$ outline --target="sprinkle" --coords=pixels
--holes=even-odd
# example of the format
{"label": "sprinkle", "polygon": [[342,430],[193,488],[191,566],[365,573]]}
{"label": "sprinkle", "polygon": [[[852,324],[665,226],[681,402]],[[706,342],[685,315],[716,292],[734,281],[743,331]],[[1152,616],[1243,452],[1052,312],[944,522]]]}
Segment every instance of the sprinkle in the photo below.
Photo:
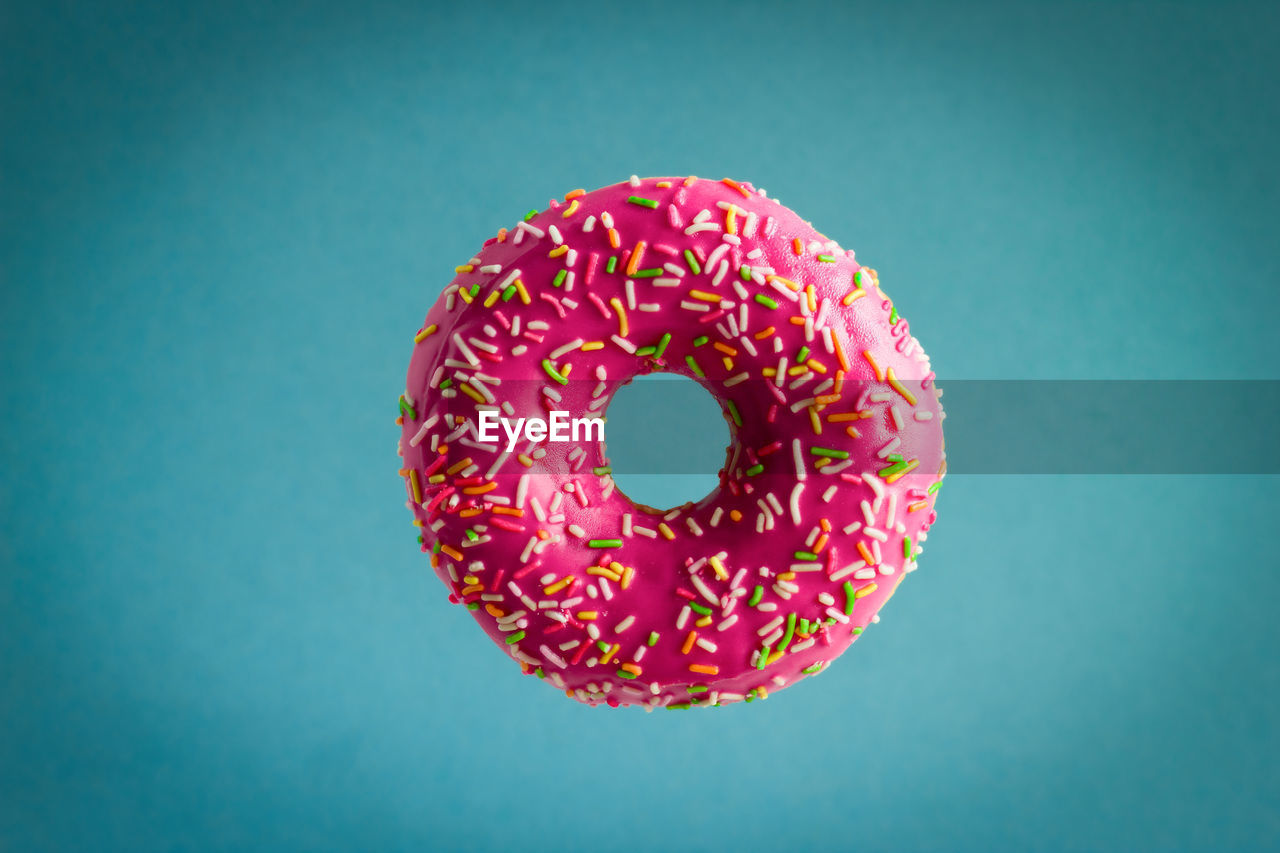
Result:
{"label": "sprinkle", "polygon": [[625,270],[626,276],[634,276],[639,268],[639,264],[645,250],[646,242],[641,239],[636,245],[631,254]]}
{"label": "sprinkle", "polygon": [[512,645],[525,638],[526,634],[523,630],[520,630],[507,637],[505,641],[507,645]]}
{"label": "sprinkle", "polygon": [[593,539],[588,541],[588,546],[592,548],[603,549],[614,549],[621,548],[623,543],[621,539]]}
{"label": "sprinkle", "polygon": [[689,664],[689,670],[693,672],[711,675],[716,675],[719,671],[718,666],[714,665],[700,664]]}
{"label": "sprinkle", "polygon": [[628,197],[627,201],[630,203],[645,207],[651,209],[656,209],[659,203],[658,201],[644,198],[632,195]]}
{"label": "sprinkle", "polygon": [[695,275],[701,274],[702,269],[693,253],[689,249],[685,249],[683,254],[686,262],[691,272]]}
{"label": "sprinkle", "polygon": [[548,376],[563,386],[568,384],[568,379],[557,370],[549,359],[543,359],[541,365]]}
{"label": "sprinkle", "polygon": [[916,405],[916,399],[901,383],[894,374],[893,368],[889,367],[885,373],[886,379],[891,386],[912,406]]}
{"label": "sprinkle", "polygon": [[770,309],[775,309],[778,307],[778,303],[771,298],[762,294],[756,294],[754,298],[756,302]]}
{"label": "sprinkle", "polygon": [[651,647],[655,646],[659,639],[659,632],[651,631],[646,641],[648,646]]}
{"label": "sprinkle", "polygon": [[431,324],[419,332],[414,338],[414,343],[419,343],[424,340],[432,334],[436,332],[438,328],[436,324]]}
{"label": "sprinkle", "polygon": [[821,254],[816,257],[819,261],[827,263],[835,263],[837,259],[833,256],[828,254]]}
{"label": "sprinkle", "polygon": [[748,606],[756,606],[762,599],[764,591],[764,587],[761,585],[756,585],[748,601]]}
{"label": "sprinkle", "polygon": [[686,355],[685,360],[695,375],[701,378],[705,378],[705,374],[703,371],[694,359],[692,355]]}
{"label": "sprinkle", "polygon": [[864,350],[862,354],[866,360],[873,368],[877,381],[884,381],[884,375],[880,367],[871,354],[869,350]]}
{"label": "sprinkle", "polygon": [[846,451],[836,450],[815,446],[810,448],[810,453],[816,456],[844,460],[849,458],[849,453]]}

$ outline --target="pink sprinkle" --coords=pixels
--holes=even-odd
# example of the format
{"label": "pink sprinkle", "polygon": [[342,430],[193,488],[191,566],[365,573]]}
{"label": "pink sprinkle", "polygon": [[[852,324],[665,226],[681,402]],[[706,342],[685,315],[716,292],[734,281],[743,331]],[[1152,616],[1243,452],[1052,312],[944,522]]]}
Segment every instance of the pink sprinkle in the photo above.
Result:
{"label": "pink sprinkle", "polygon": [[611,319],[612,314],[600,297],[594,293],[589,293],[588,297],[598,309],[605,319]]}
{"label": "pink sprinkle", "polygon": [[674,591],[679,595],[689,600],[696,600],[697,597],[695,593],[689,591],[683,588],[678,588]]}
{"label": "pink sprinkle", "polygon": [[537,334],[529,331],[522,332],[522,336],[537,343],[542,343],[543,339],[543,336]]}
{"label": "pink sprinkle", "polygon": [[683,227],[684,223],[675,204],[669,204],[667,208],[668,220],[671,227],[679,229]]}
{"label": "pink sprinkle", "polygon": [[547,293],[540,293],[539,297],[544,300],[550,302],[556,310],[560,318],[563,319],[567,316],[565,310],[558,299],[552,295]]}
{"label": "pink sprinkle", "polygon": [[501,310],[494,310],[494,314],[508,332],[512,326]]}
{"label": "pink sprinkle", "polygon": [[541,560],[536,560],[513,573],[513,579],[520,579],[527,575],[541,566]]}
{"label": "pink sprinkle", "polygon": [[512,532],[517,533],[524,532],[525,527],[499,516],[489,518],[489,523],[496,527]]}
{"label": "pink sprinkle", "polygon": [[713,322],[726,314],[725,310],[721,309],[704,315],[698,319],[698,323],[706,323]]}
{"label": "pink sprinkle", "polygon": [[595,273],[599,258],[598,253],[593,252],[589,255],[584,275],[584,286],[590,286]]}
{"label": "pink sprinkle", "polygon": [[[779,405],[775,404],[770,406],[766,416],[766,421],[769,423],[774,423],[775,421]],[[772,449],[776,450],[777,446]]]}
{"label": "pink sprinkle", "polygon": [[425,469],[424,476],[428,478],[445,465],[446,459],[445,455],[438,455],[435,461]]}
{"label": "pink sprinkle", "polygon": [[685,203],[687,196],[687,191],[685,186],[681,185],[676,191],[672,198],[675,205],[682,205]]}
{"label": "pink sprinkle", "polygon": [[498,591],[501,580],[505,572],[505,568],[499,568],[497,571],[493,582],[489,591],[496,593]]}
{"label": "pink sprinkle", "polygon": [[651,248],[656,251],[670,256],[674,256],[678,254],[679,250],[667,244],[654,244]]}

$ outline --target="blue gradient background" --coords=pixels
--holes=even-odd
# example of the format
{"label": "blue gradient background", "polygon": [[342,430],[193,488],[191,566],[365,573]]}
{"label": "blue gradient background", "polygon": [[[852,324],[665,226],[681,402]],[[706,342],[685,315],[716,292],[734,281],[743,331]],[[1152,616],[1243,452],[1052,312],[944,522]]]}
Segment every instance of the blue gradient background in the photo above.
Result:
{"label": "blue gradient background", "polygon": [[[755,181],[876,266],[944,378],[1279,378],[1277,6],[1212,4],[633,5],[264,3],[7,3],[1,12],[0,399],[0,850],[563,850],[1275,850],[1279,844],[1276,477],[951,477],[921,567],[851,654],[819,678],[748,707],[649,715],[580,707],[515,670],[446,599],[417,549],[396,470],[394,414],[415,328],[442,285],[485,236],[553,196],[639,174],[731,175]],[[660,493],[699,486],[674,480],[634,486]]]}

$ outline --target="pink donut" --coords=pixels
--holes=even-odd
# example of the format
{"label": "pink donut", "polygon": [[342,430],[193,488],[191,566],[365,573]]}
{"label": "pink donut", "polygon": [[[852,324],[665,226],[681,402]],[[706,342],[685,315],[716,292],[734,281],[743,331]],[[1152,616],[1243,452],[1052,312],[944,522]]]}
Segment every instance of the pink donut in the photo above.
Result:
{"label": "pink donut", "polygon": [[[762,191],[731,179],[635,178],[587,193],[577,189],[487,241],[477,255],[459,267],[416,335],[400,410],[402,474],[422,546],[454,602],[465,604],[496,644],[523,667],[582,703],[680,708],[754,700],[822,670],[853,642],[916,564],[945,469],[942,411],[928,358],[880,287],[876,273]],[[661,370],[694,378],[719,401],[733,436],[717,489],[701,501],[664,512],[634,503],[614,486],[602,440],[552,441],[505,432],[522,417],[547,419],[553,409],[577,417],[602,416],[614,392],[638,375]],[[497,438],[482,419],[508,418]]]}

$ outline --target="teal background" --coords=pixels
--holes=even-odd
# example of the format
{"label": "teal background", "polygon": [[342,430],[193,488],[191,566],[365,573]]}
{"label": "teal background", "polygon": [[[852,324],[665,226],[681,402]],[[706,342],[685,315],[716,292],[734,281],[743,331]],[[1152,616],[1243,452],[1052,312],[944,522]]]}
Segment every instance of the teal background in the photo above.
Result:
{"label": "teal background", "polygon": [[[0,849],[16,851],[289,850],[1262,850],[1279,848],[1276,477],[959,476],[948,479],[921,567],[854,650],[821,677],[746,707],[649,715],[581,707],[518,671],[451,605],[417,550],[397,473],[395,408],[416,327],[453,268],[499,227],[566,191],[648,174],[732,175],[760,184],[873,265],[946,378],[1279,379],[1277,6],[1210,3],[589,4],[267,3],[6,3],[0,13],[0,353]],[[1220,445],[1187,453],[1230,453],[1230,422]],[[635,488],[697,488],[674,479]]]}

